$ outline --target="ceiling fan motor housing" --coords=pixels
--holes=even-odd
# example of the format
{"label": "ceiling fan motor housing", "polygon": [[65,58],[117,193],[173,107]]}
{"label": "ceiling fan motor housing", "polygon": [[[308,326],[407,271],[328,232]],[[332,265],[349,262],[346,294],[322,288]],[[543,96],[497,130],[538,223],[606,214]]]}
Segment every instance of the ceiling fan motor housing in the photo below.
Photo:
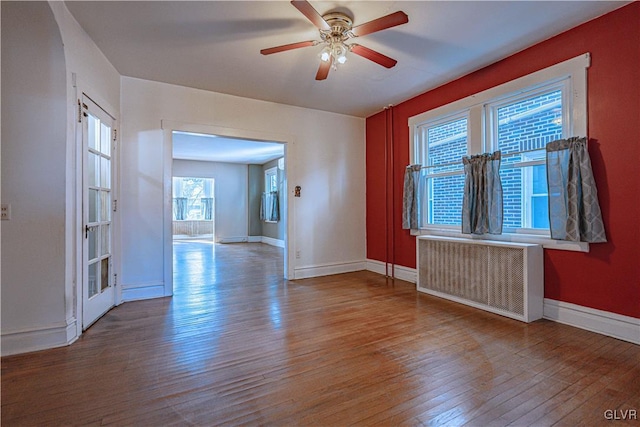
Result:
{"label": "ceiling fan motor housing", "polygon": [[322,39],[325,41],[335,40],[344,41],[354,36],[350,33],[353,24],[352,19],[343,13],[335,12],[323,15],[322,17],[332,29],[328,31],[320,31]]}

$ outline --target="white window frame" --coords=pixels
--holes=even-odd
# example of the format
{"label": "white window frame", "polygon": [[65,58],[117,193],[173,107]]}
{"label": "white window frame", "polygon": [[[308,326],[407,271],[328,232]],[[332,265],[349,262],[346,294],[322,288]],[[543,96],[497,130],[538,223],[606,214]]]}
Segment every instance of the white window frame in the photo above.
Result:
{"label": "white window frame", "polygon": [[[469,132],[470,115],[468,110],[463,110],[447,116],[437,118],[420,124],[418,127],[420,134],[419,141],[427,141],[429,129],[460,120],[466,119],[467,123],[467,148],[469,148],[470,141]],[[426,204],[420,207],[421,211],[421,216],[428,223],[432,221],[433,215],[432,209],[429,209],[429,204],[433,205],[433,179],[451,176],[464,176],[464,171],[461,164],[460,171],[447,171],[443,172],[427,173],[430,180],[424,191],[426,195]],[[417,159],[411,163],[426,165],[429,153],[429,145],[420,143],[416,145]],[[455,230],[460,228],[460,225],[451,225],[439,224],[437,225],[427,225],[428,228],[436,227],[440,229]]]}
{"label": "white window frame", "polygon": [[[512,104],[539,96],[550,92],[561,91],[562,118],[569,118],[568,123],[563,121],[561,138],[566,138],[572,136],[571,130],[573,122],[571,114],[571,76],[564,76],[541,85],[533,87],[529,90],[524,90],[490,102],[484,105],[485,121],[488,125],[485,137],[485,151],[490,152],[500,149],[497,143],[498,137],[498,126],[497,113],[499,109]],[[523,174],[521,202],[521,208],[524,222],[528,224],[532,222],[530,207],[532,193],[530,183],[532,179],[531,166],[546,165],[545,152],[544,147],[536,151],[522,155],[530,159],[503,165],[501,169],[521,169]],[[506,233],[532,234],[550,237],[549,229],[537,229],[525,226],[514,229],[507,229]],[[534,160],[534,153],[539,153],[543,156]]]}
{"label": "white window frame", "polygon": [[[533,166],[545,165],[546,161],[541,163],[532,164],[523,170],[525,184],[522,189],[522,211],[524,214],[524,221],[528,224],[533,224],[533,217],[532,213],[533,205],[533,198],[542,196],[543,194],[533,192]],[[549,235],[548,229],[538,229],[531,227],[524,229],[516,229],[515,232],[520,233],[527,232],[531,234]],[[548,194],[546,194],[548,199]]]}
{"label": "white window frame", "polygon": [[[265,186],[265,193],[268,193],[272,191],[278,191],[277,172],[277,166],[274,166],[274,167],[267,169],[264,172]],[[272,182],[271,177],[275,175],[276,183],[275,188],[272,188],[270,184]],[[277,223],[277,221],[264,220],[264,222],[271,223]]]}
{"label": "white window frame", "polygon": [[[277,191],[277,167],[273,167],[268,169],[264,171],[265,182],[265,192]],[[276,183],[275,188],[272,188],[270,184],[271,184],[272,180],[271,181],[271,176],[275,176],[276,178]]]}
{"label": "white window frame", "polygon": [[[590,64],[590,53],[584,54],[503,84],[409,118],[410,144],[410,163],[421,163],[422,130],[425,126],[467,112],[468,116],[468,147],[471,154],[486,152],[493,149],[492,143],[495,130],[487,125],[488,105],[494,106],[502,100],[515,99],[527,94],[532,94],[556,85],[564,85],[563,98],[563,117],[570,118],[568,126],[562,126],[568,136],[587,136],[587,70]],[[450,236],[476,239],[486,239],[540,244],[547,248],[588,252],[589,243],[560,241],[551,239],[547,230],[541,235],[532,229],[518,230],[519,232],[479,236],[462,234],[458,225],[454,228],[435,225],[412,231],[414,235],[426,234]]]}

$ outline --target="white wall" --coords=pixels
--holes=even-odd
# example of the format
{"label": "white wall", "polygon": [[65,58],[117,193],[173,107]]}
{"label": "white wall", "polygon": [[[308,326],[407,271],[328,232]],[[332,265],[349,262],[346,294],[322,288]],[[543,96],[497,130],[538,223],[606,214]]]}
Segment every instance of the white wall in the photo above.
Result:
{"label": "white wall", "polygon": [[94,99],[117,116],[119,105],[119,75],[71,16],[63,2],[2,2],[2,151],[2,203],[11,203],[12,219],[2,223],[2,355],[64,345],[73,341],[81,331],[80,323],[76,321],[78,270],[76,259],[81,226],[77,222],[78,172],[76,142],[76,90],[72,83],[74,73]]}
{"label": "white wall", "polygon": [[[263,133],[265,139],[287,142],[287,189],[289,200],[289,269],[298,277],[364,268],[365,250],[365,124],[364,119],[320,111],[288,106],[133,78],[123,77],[121,81],[122,147],[122,232],[123,286],[133,291],[137,288],[150,290],[139,294],[143,297],[152,296],[164,283],[168,258],[162,250],[166,235],[163,214],[171,198],[164,187],[165,171],[164,160],[170,147],[161,123],[180,123],[215,127],[229,130],[228,134],[256,138]],[[302,198],[293,198],[293,190],[296,185],[302,186]]]}
{"label": "white wall", "polygon": [[[54,14],[63,40],[67,67],[67,75],[70,98],[72,117],[76,117],[75,112],[77,97],[72,85],[72,74],[76,74],[80,91],[84,90],[100,106],[117,119],[120,106],[120,75],[117,71],[73,17],[63,1],[51,0],[49,4]],[[74,119],[68,123],[73,126],[69,130],[73,133],[75,128]]]}
{"label": "white wall", "polygon": [[[49,1],[49,5],[55,17],[63,41],[66,64],[67,113],[66,156],[67,161],[65,193],[66,195],[65,254],[67,268],[65,284],[66,318],[67,324],[76,323],[75,336],[82,334],[82,327],[78,313],[81,312],[81,265],[77,261],[82,257],[81,246],[83,237],[80,211],[82,193],[81,182],[81,169],[79,125],[77,121],[78,109],[77,101],[83,97],[83,92],[115,119],[115,129],[119,129],[120,87],[120,75],[68,11],[64,2],[58,1]],[[114,253],[118,252],[119,240],[116,236],[112,242]],[[117,212],[114,216],[113,224],[117,233],[119,225]],[[114,263],[114,272],[119,273],[119,263],[116,255]],[[116,177],[114,189],[115,198],[118,193],[118,182]]]}
{"label": "white wall", "polygon": [[41,331],[54,328],[57,332],[46,338],[47,342],[65,339],[65,167],[66,163],[65,104],[66,100],[64,52],[61,37],[49,6],[43,2],[2,2],[2,203],[11,204],[11,219],[2,223],[2,326],[3,354],[17,353],[22,338],[27,349],[41,348],[33,341]]}
{"label": "white wall", "polygon": [[201,177],[214,179],[215,210],[214,214],[215,222],[215,241],[243,238],[248,238],[248,165],[240,164],[183,160],[174,159],[173,164],[173,176],[180,177]]}

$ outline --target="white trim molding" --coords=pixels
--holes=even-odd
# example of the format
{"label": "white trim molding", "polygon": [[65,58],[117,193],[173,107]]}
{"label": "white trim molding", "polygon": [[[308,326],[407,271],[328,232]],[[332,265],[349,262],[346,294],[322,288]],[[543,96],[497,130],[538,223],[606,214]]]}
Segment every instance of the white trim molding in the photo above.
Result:
{"label": "white trim molding", "polygon": [[544,298],[544,311],[543,318],[576,327],[609,336],[640,345],[640,319],[569,303]]}
{"label": "white trim molding", "polygon": [[[285,246],[285,241],[278,239],[265,236],[249,236],[243,241],[238,241],[238,242],[261,243],[267,244],[273,246],[284,248]],[[239,238],[223,238],[225,239],[220,239],[219,243],[233,243],[228,239],[241,239]]]}
{"label": "white trim molding", "polygon": [[[417,283],[417,271],[415,268],[411,268],[399,265],[395,265],[389,264],[389,268],[388,271],[391,275],[393,269],[393,277],[402,280],[412,283]],[[366,270],[374,272],[385,276],[386,271],[385,267],[385,263],[377,260],[367,259],[366,262]]]}
{"label": "white trim molding", "polygon": [[122,285],[122,302],[132,301],[164,297],[169,295],[165,295],[165,284],[160,281],[159,282]]}
{"label": "white trim molding", "polygon": [[74,318],[67,320],[66,324],[59,324],[25,330],[6,332],[1,335],[1,355],[6,356],[48,349],[66,346],[71,344],[76,341],[78,337],[76,329],[77,320]]}
{"label": "white trim molding", "polygon": [[365,261],[351,261],[353,262],[337,263],[330,263],[310,266],[298,267],[294,268],[294,279],[300,279],[323,276],[365,270]]}
{"label": "white trim molding", "polygon": [[227,243],[244,243],[249,242],[249,236],[231,236],[229,237],[223,237],[218,239],[216,243],[226,244]]}
{"label": "white trim molding", "polygon": [[284,240],[281,240],[265,236],[261,236],[261,243],[267,244],[273,246],[284,248]]}
{"label": "white trim molding", "polygon": [[588,253],[590,247],[588,242],[577,242],[556,240],[547,235],[517,234],[519,233],[505,233],[498,235],[475,235],[463,234],[460,230],[460,226],[455,229],[435,228],[416,230],[410,230],[412,236],[434,235],[435,236],[450,237],[468,239],[481,241],[490,239],[500,241],[516,243],[522,243],[539,244],[545,249],[551,249],[580,252],[584,252]]}

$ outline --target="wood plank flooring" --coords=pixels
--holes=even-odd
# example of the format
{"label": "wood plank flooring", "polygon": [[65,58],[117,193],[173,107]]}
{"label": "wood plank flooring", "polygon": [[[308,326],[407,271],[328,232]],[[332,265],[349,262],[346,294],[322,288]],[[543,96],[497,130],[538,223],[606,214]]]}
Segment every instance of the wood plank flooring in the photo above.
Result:
{"label": "wood plank flooring", "polygon": [[174,297],[126,303],[109,312],[69,347],[2,358],[2,426],[57,425],[210,426],[227,425],[340,426],[344,425],[543,426],[639,426],[638,419],[607,421],[604,411],[640,411],[640,346],[545,320],[527,324],[415,292],[415,285],[365,271],[296,281],[282,280],[282,249],[260,244],[176,243],[173,267],[184,272],[176,277]]}

